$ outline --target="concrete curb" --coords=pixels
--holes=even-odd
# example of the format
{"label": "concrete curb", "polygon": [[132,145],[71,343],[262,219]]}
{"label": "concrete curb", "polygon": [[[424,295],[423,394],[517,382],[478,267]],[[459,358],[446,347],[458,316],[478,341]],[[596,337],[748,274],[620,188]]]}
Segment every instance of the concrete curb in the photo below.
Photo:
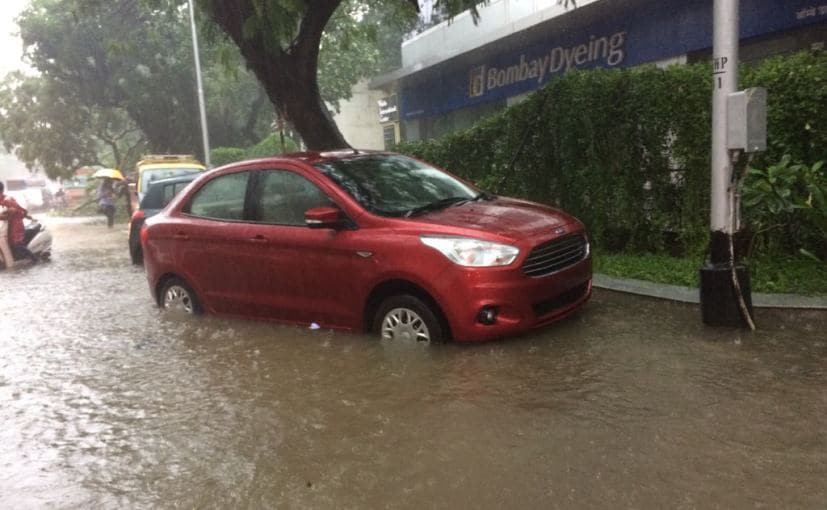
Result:
{"label": "concrete curb", "polygon": [[[593,286],[598,288],[693,304],[700,304],[699,289],[695,288],[663,284],[640,280],[615,277],[599,274],[593,274]],[[753,306],[760,308],[775,308],[800,309],[827,310],[827,297],[815,296],[802,296],[791,294],[778,294],[752,293]]]}

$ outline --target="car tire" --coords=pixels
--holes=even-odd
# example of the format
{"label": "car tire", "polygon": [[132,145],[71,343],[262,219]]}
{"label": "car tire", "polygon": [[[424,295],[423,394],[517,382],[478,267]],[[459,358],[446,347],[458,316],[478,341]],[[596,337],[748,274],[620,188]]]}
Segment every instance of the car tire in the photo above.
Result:
{"label": "car tire", "polygon": [[143,265],[143,258],[142,247],[140,243],[140,240],[135,233],[135,227],[130,230],[129,242],[128,242],[131,261],[133,265]]}
{"label": "car tire", "polygon": [[374,317],[372,331],[380,336],[380,340],[432,343],[430,344],[441,343],[447,340],[445,327],[435,311],[419,298],[408,294],[393,296],[382,302]]}
{"label": "car tire", "polygon": [[166,311],[181,311],[188,314],[197,315],[201,313],[202,309],[199,301],[195,293],[190,286],[181,279],[176,277],[172,277],[165,282],[161,289],[158,302],[159,306]]}

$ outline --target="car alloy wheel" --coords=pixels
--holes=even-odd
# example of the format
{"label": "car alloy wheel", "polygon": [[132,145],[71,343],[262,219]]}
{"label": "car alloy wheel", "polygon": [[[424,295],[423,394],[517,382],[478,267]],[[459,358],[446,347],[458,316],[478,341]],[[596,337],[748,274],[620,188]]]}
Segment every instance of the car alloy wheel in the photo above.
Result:
{"label": "car alloy wheel", "polygon": [[395,308],[387,313],[382,321],[381,334],[383,339],[392,340],[427,342],[431,342],[430,332],[425,322],[415,311],[404,308]]}
{"label": "car alloy wheel", "polygon": [[161,306],[164,310],[176,312],[183,312],[189,314],[197,314],[201,311],[200,306],[194,292],[183,282],[177,278],[173,278],[164,285],[161,295]]}
{"label": "car alloy wheel", "polygon": [[398,295],[386,299],[378,309],[375,317],[373,331],[377,332],[382,340],[389,340],[403,342],[410,342],[435,343],[444,341],[444,329],[434,310],[418,298],[411,295]]}

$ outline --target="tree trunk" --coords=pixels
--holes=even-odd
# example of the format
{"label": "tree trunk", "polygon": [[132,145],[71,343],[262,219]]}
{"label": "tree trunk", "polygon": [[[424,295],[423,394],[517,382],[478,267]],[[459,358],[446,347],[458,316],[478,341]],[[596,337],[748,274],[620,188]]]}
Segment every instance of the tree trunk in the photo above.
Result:
{"label": "tree trunk", "polygon": [[256,135],[255,128],[261,113],[263,107],[268,98],[263,91],[260,91],[250,107],[250,110],[245,125],[242,130],[242,135],[247,144],[252,145],[257,143],[260,141]]}
{"label": "tree trunk", "polygon": [[317,0],[310,2],[301,20],[298,33],[288,48],[274,47],[268,38],[272,36],[262,30],[250,34],[244,27],[248,20],[257,15],[252,0],[214,0],[205,6],[211,17],[239,47],[249,67],[260,81],[270,100],[299,133],[308,149],[315,150],[326,150],[349,147],[332,118],[319,93],[317,77],[319,46],[324,27],[341,0]]}
{"label": "tree trunk", "polygon": [[271,101],[279,107],[284,117],[299,133],[308,149],[313,150],[326,150],[346,148],[350,147],[333,120],[320,95],[315,71],[310,75],[303,69],[304,65],[293,58],[288,58],[286,64],[276,69],[270,68],[260,74],[254,69],[265,88]]}

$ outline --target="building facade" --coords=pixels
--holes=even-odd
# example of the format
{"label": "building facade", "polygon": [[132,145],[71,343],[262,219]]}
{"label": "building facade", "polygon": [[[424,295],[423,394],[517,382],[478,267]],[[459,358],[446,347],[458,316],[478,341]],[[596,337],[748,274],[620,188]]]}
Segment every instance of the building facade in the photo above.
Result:
{"label": "building facade", "polygon": [[[576,9],[564,9],[554,0],[495,0],[481,8],[479,24],[475,25],[468,12],[434,27],[402,44],[402,68],[371,80],[371,88],[382,91],[386,99],[393,98],[396,109],[394,117],[381,119],[387,145],[391,131],[395,134],[394,141],[427,139],[467,128],[486,116],[512,105],[550,80],[574,69],[619,68],[646,64],[665,65],[709,60],[711,56],[713,0],[580,0]],[[806,49],[823,50],[827,39],[827,0],[740,0],[741,61],[750,61]]]}
{"label": "building facade", "polygon": [[351,146],[364,149],[380,150],[384,148],[383,137],[383,128],[377,120],[376,105],[384,97],[381,91],[369,89],[367,80],[361,80],[352,87],[352,95],[350,99],[341,101],[339,105],[339,111],[333,114],[333,118],[341,133]]}

